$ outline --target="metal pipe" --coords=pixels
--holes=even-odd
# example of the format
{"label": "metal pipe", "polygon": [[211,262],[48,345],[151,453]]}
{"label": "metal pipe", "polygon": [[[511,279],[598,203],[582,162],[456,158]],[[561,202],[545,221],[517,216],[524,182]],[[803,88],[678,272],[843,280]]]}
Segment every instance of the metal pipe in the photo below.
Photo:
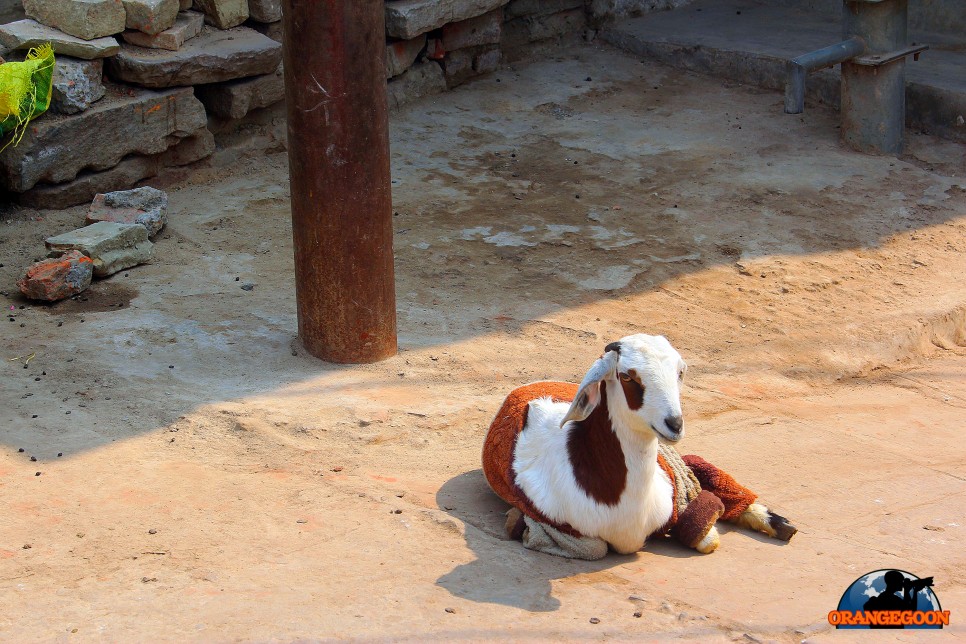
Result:
{"label": "metal pipe", "polygon": [[283,1],[284,46],[283,51],[287,109],[289,164],[299,338],[309,353],[324,360],[340,363],[366,363],[388,358],[397,352],[387,94],[383,56],[385,49],[384,0],[332,0],[313,2]]}
{"label": "metal pipe", "polygon": [[785,113],[794,114],[802,113],[804,109],[805,93],[805,80],[808,73],[839,64],[863,53],[865,49],[865,42],[860,37],[852,37],[838,43],[802,55],[788,61],[786,65]]}

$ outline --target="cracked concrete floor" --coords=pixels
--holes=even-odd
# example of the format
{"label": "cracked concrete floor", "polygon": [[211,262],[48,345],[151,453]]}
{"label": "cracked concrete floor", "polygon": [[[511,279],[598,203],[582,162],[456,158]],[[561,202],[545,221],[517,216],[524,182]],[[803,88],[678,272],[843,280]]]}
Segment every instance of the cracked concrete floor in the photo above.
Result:
{"label": "cracked concrete floor", "polygon": [[[797,117],[783,114],[779,95],[640,62],[615,50],[585,44],[515,66],[394,114],[392,132],[400,355],[380,364],[354,367],[323,365],[297,345],[286,157],[281,153],[189,170],[155,183],[170,194],[169,224],[158,238],[154,262],[103,280],[78,299],[43,307],[19,299],[13,282],[42,249],[43,237],[81,225],[84,209],[40,212],[6,207],[0,221],[0,283],[5,309],[0,417],[0,600],[0,638],[11,641],[280,641],[332,639],[638,639],[832,641],[826,617],[848,585],[866,571],[892,566],[935,579],[935,590],[953,622],[939,638],[961,638],[966,586],[963,534],[966,509],[966,448],[960,436],[966,403],[966,157],[965,147],[909,132],[908,153],[900,159],[859,155],[838,146],[835,114],[816,107]],[[726,527],[719,551],[705,557],[656,539],[635,555],[580,563],[532,553],[500,538],[503,505],[485,488],[478,456],[488,421],[511,387],[537,379],[578,380],[606,343],[635,331],[666,334],[689,362],[682,451],[703,455],[735,475],[802,530],[787,546]]]}

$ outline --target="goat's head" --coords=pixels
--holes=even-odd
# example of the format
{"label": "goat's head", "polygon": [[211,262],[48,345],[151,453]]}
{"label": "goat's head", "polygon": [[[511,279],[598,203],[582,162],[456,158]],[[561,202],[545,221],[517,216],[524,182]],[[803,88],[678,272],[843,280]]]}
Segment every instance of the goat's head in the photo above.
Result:
{"label": "goat's head", "polygon": [[608,344],[602,357],[594,363],[582,381],[576,396],[560,426],[571,420],[578,421],[587,418],[600,403],[602,386],[608,386],[608,406],[613,417],[625,420],[632,430],[643,432],[654,432],[669,442],[677,442],[684,435],[683,420],[680,399],[680,384],[687,367],[680,355],[665,337],[636,334]]}

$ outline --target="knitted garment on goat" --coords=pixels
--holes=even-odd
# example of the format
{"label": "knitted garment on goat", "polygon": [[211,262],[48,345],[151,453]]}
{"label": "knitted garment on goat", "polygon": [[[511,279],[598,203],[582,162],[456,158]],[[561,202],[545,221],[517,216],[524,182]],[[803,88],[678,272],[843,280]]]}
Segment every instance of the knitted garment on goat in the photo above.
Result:
{"label": "knitted garment on goat", "polygon": [[[755,494],[737,483],[732,477],[701,458],[693,455],[680,456],[674,448],[661,443],[657,462],[672,483],[674,499],[671,519],[656,533],[673,535],[692,548],[704,537],[719,517],[734,521],[756,498]],[[513,468],[514,452],[518,435],[526,424],[530,401],[547,396],[555,402],[570,403],[577,394],[578,384],[558,382],[538,382],[515,389],[508,396],[491,424],[484,443],[482,458],[483,469],[487,482],[498,496],[530,518],[571,536],[580,538],[581,534],[570,525],[553,522],[536,508],[517,483]]]}

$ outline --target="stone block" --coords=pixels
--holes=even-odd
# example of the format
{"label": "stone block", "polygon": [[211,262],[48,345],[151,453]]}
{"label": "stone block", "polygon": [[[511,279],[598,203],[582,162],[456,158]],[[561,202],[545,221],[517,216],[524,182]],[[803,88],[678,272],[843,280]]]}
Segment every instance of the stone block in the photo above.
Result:
{"label": "stone block", "polygon": [[82,170],[106,170],[118,164],[122,158],[133,153],[149,155],[165,151],[180,139],[192,135],[207,125],[207,117],[203,106],[194,96],[191,88],[181,88],[161,92],[139,89],[118,96],[113,93],[93,105],[87,111],[68,117],[49,114],[33,122],[18,146],[10,146],[0,154],[0,184],[13,192],[24,192],[40,182],[61,183],[73,180]]}
{"label": "stone block", "polygon": [[77,250],[91,258],[93,265],[93,274],[98,277],[105,277],[120,271],[149,261],[153,251],[153,245],[148,239],[147,229],[138,224],[125,224],[109,222],[98,222],[82,228],[46,239],[45,244],[52,254],[58,255],[73,250]]}
{"label": "stone block", "polygon": [[474,77],[497,69],[502,57],[500,49],[491,45],[461,49],[447,53],[443,62],[446,81],[450,89]]}
{"label": "stone block", "polygon": [[0,46],[9,50],[28,49],[47,43],[51,44],[56,54],[65,55],[88,60],[112,56],[119,52],[119,44],[114,37],[105,37],[92,40],[86,40],[69,35],[57,29],[43,25],[31,19],[26,19],[0,26]]}
{"label": "stone block", "polygon": [[283,43],[284,31],[282,22],[268,23],[261,23],[253,21],[249,21],[245,25],[251,28],[279,43]]}
{"label": "stone block", "polygon": [[484,50],[473,57],[473,70],[479,74],[489,73],[497,70],[502,60],[502,51],[498,48]]}
{"label": "stone block", "polygon": [[388,0],[386,4],[386,28],[388,36],[399,39],[409,40],[419,35],[441,27],[448,23],[456,22],[479,16],[507,4],[508,0]]}
{"label": "stone block", "polygon": [[172,27],[154,35],[147,34],[141,31],[131,30],[125,31],[122,35],[123,40],[129,44],[140,47],[152,49],[162,49],[176,51],[187,41],[197,36],[201,33],[204,23],[204,14],[192,11],[186,11],[179,13]]}
{"label": "stone block", "polygon": [[448,52],[466,48],[489,44],[498,44],[501,39],[503,18],[501,9],[497,9],[480,16],[457,22],[447,24],[442,27],[442,36],[441,40],[444,50]]}
{"label": "stone block", "polygon": [[102,81],[103,73],[103,59],[85,60],[63,56],[57,57],[53,77],[51,104],[52,109],[61,114],[74,114],[88,109],[90,105],[104,96],[106,91]]}
{"label": "stone block", "polygon": [[186,42],[176,51],[149,49],[124,44],[118,54],[107,61],[107,73],[111,78],[128,83],[154,88],[194,85],[227,81],[247,77],[273,73],[281,61],[281,44],[249,28],[241,27],[224,31],[206,27],[200,35]]}
{"label": "stone block", "polygon": [[126,13],[126,21],[125,25],[128,30],[135,30],[150,35],[156,35],[170,28],[174,25],[180,9],[180,0],[122,0]]}
{"label": "stone block", "polygon": [[150,187],[143,187],[134,189],[97,194],[94,199],[86,216],[85,223],[109,222],[141,225],[147,230],[149,238],[155,236],[166,223],[168,200],[166,192]]}
{"label": "stone block", "polygon": [[432,61],[416,64],[404,73],[388,83],[388,96],[390,109],[397,109],[422,97],[440,93],[447,89],[446,79],[439,64]]}
{"label": "stone block", "polygon": [[513,19],[505,23],[503,27],[504,34],[503,45],[508,48],[519,47],[530,43],[562,36],[578,32],[586,27],[587,23],[585,12],[581,9],[576,9],[545,16],[530,16]]}
{"label": "stone block", "polygon": [[386,45],[386,78],[389,79],[403,73],[413,65],[418,56],[426,46],[427,39],[425,34],[411,40],[391,42]]}
{"label": "stone block", "polygon": [[282,20],[282,9],[281,0],[248,0],[248,4],[249,16],[251,20],[262,23],[274,23]]}
{"label": "stone block", "polygon": [[194,0],[193,7],[205,14],[206,21],[219,29],[229,29],[243,23],[249,17],[248,0]]}
{"label": "stone block", "polygon": [[54,185],[40,184],[28,191],[17,196],[17,200],[21,205],[36,208],[62,209],[81,204],[90,203],[96,194],[130,188],[140,181],[156,175],[165,167],[186,165],[210,156],[215,150],[214,136],[206,127],[193,135],[183,139],[164,152],[154,155],[143,155],[133,154],[126,157],[113,168],[98,172],[83,171],[74,181]]}
{"label": "stone block", "polygon": [[187,165],[211,156],[215,150],[215,140],[211,131],[206,126],[194,134],[181,140],[175,145],[156,157],[161,168]]}
{"label": "stone block", "polygon": [[77,250],[71,250],[58,257],[37,262],[27,270],[25,275],[16,284],[25,297],[35,300],[56,301],[70,297],[84,291],[90,286],[93,275],[93,262],[90,257]]}
{"label": "stone block", "polygon": [[580,8],[584,7],[585,0],[510,0],[504,10],[504,16],[506,20],[529,15],[548,15],[568,10]]}
{"label": "stone block", "polygon": [[193,7],[193,0],[180,0],[180,11],[187,11]]}
{"label": "stone block", "polygon": [[122,0],[24,0],[23,5],[26,14],[40,23],[57,29],[67,34],[86,40],[92,40],[119,33],[124,30],[126,15]]}
{"label": "stone block", "polygon": [[283,67],[280,63],[275,73],[222,83],[195,86],[195,94],[205,106],[209,114],[226,119],[240,119],[252,110],[267,107],[285,99],[285,88]]}

